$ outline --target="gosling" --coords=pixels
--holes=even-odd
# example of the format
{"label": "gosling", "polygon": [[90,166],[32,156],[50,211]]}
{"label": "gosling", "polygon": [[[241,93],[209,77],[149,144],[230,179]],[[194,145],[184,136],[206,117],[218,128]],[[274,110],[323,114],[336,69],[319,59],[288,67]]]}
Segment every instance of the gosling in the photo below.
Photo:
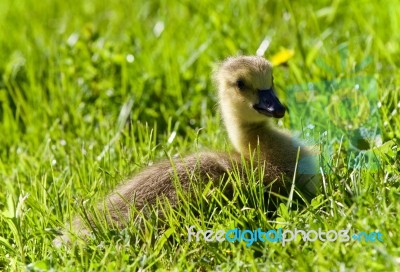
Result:
{"label": "gosling", "polygon": [[[285,182],[282,178],[282,173],[286,178],[286,183],[292,180],[296,173],[296,185],[306,194],[311,197],[316,194],[319,183],[316,173],[316,162],[312,151],[308,149],[297,140],[291,137],[289,133],[274,128],[270,118],[281,118],[285,115],[286,109],[277,98],[274,88],[272,72],[272,65],[262,57],[248,56],[230,57],[220,64],[214,73],[214,80],[218,90],[219,104],[225,126],[236,152],[230,154],[214,152],[203,152],[185,157],[174,161],[172,165],[169,161],[164,161],[147,168],[117,188],[106,198],[107,220],[111,225],[126,226],[133,206],[139,211],[153,206],[161,199],[167,199],[172,206],[177,205],[179,201],[176,191],[176,178],[183,191],[190,193],[192,189],[190,185],[195,176],[195,182],[207,183],[211,180],[215,184],[228,176],[230,171],[242,162],[241,157],[248,159],[259,150],[259,156],[265,167],[264,184],[269,185],[273,182],[278,180],[277,185],[272,186],[272,190],[284,192]],[[71,224],[72,231],[84,237],[90,233],[80,218],[76,217]],[[67,231],[61,236],[56,238],[53,243],[58,246],[71,240]],[[102,204],[98,207],[102,211]]]}
{"label": "gosling", "polygon": [[255,153],[259,144],[261,157],[269,164],[277,167],[289,178],[293,178],[295,173],[297,177],[296,185],[305,193],[312,197],[317,193],[319,182],[316,151],[315,147],[310,149],[302,145],[300,141],[292,137],[288,132],[274,128],[271,122],[271,118],[281,118],[285,115],[286,109],[277,98],[274,88],[272,69],[272,65],[262,57],[250,56],[230,57],[221,64],[214,74],[214,78],[217,85],[221,112],[231,142],[238,153],[249,157],[249,153]]}

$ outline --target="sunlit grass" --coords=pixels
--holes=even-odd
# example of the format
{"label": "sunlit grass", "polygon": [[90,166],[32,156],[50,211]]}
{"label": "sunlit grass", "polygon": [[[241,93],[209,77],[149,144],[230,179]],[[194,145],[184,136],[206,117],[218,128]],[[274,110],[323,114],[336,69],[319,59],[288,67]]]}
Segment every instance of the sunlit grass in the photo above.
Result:
{"label": "sunlit grass", "polygon": [[[327,1],[312,3],[305,1],[212,2],[128,1],[7,1],[0,1],[0,185],[0,269],[12,271],[29,269],[67,271],[175,268],[179,270],[194,269],[339,270],[354,269],[393,270],[400,265],[399,236],[399,179],[400,97],[399,86],[400,4],[390,0],[384,4],[365,1]],[[257,185],[258,170],[249,175],[249,187],[238,187],[230,201],[217,189],[205,186],[191,202],[185,202],[175,211],[161,205],[169,215],[163,225],[156,218],[147,218],[146,228],[110,229],[105,224],[88,242],[69,248],[56,249],[51,243],[60,227],[75,215],[93,211],[93,206],[122,180],[162,158],[179,156],[203,150],[231,150],[217,111],[215,91],[211,81],[211,72],[215,63],[231,55],[264,53],[265,57],[275,60],[274,78],[278,94],[290,109],[290,114],[276,125],[296,131],[307,142],[320,144],[323,179],[322,193],[305,207],[290,209],[290,201],[284,200],[273,218],[268,218]],[[381,231],[385,242],[293,242],[284,247],[278,243],[257,243],[248,248],[244,243],[187,242],[187,228],[190,224],[202,229],[261,228],[267,229],[286,228],[336,230],[347,228],[356,231]],[[232,172],[231,183],[240,178]]]}

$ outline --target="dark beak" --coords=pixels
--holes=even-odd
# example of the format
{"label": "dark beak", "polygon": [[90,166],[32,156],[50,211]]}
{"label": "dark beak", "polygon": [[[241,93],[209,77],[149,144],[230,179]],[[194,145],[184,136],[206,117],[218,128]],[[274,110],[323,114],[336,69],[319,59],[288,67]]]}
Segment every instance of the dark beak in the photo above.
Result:
{"label": "dark beak", "polygon": [[259,100],[258,104],[253,105],[253,108],[259,112],[260,113],[270,117],[281,118],[285,115],[286,108],[281,103],[274,93],[273,88],[271,88],[267,90],[259,90],[258,92],[259,96]]}

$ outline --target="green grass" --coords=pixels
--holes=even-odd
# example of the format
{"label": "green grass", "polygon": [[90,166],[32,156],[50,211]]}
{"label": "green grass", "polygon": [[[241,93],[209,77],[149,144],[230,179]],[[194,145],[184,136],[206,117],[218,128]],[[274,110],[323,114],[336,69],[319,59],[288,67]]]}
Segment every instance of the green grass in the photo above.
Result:
{"label": "green grass", "polygon": [[[239,1],[220,3],[213,1],[133,1],[56,1],[6,0],[0,2],[0,157],[0,269],[11,271],[25,270],[44,271],[54,269],[58,271],[163,269],[268,270],[352,270],[391,271],[400,266],[399,176],[400,100],[399,79],[400,53],[400,4],[393,0],[383,3],[364,1],[314,1],[265,1],[253,2]],[[210,79],[214,63],[231,55],[244,54],[254,55],[264,39],[270,42],[264,57],[269,58],[286,49],[294,50],[294,56],[274,70],[277,92],[290,109],[290,115],[277,124],[299,132],[301,137],[321,144],[324,179],[322,194],[305,208],[292,210],[284,202],[273,219],[268,219],[256,191],[257,173],[250,175],[249,188],[237,187],[233,201],[225,205],[219,192],[201,192],[193,203],[186,203],[175,211],[169,211],[168,225],[157,229],[151,219],[143,232],[132,227],[126,230],[105,230],[84,245],[58,249],[51,244],[59,228],[74,215],[88,210],[121,181],[158,159],[205,150],[231,150],[217,110],[215,91]],[[283,247],[280,243],[257,243],[249,248],[243,243],[223,243],[188,242],[186,227],[192,225],[204,230],[238,228],[338,230],[348,228],[353,232],[381,231],[384,242],[293,242]]]}

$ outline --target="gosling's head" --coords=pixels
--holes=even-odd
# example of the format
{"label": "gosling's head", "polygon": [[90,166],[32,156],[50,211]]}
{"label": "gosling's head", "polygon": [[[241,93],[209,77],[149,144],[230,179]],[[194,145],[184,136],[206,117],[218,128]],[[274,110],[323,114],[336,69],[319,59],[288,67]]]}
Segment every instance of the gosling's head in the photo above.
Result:
{"label": "gosling's head", "polygon": [[218,91],[221,109],[224,116],[232,117],[245,123],[254,123],[266,121],[266,117],[271,117],[280,118],[284,116],[286,110],[275,94],[273,81],[272,66],[268,61],[261,57],[253,56],[241,56],[237,57],[231,57],[221,63],[214,75]]}

